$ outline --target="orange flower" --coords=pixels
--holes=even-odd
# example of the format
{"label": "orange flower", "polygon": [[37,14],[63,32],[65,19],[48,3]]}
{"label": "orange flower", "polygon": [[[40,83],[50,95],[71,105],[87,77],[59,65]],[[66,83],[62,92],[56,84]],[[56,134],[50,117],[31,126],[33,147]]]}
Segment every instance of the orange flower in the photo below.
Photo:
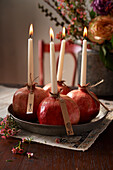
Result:
{"label": "orange flower", "polygon": [[90,22],[88,30],[88,36],[89,40],[96,43],[101,44],[106,40],[110,40],[112,38],[113,32],[113,19],[112,17],[108,15],[109,16],[99,16],[95,18]]}

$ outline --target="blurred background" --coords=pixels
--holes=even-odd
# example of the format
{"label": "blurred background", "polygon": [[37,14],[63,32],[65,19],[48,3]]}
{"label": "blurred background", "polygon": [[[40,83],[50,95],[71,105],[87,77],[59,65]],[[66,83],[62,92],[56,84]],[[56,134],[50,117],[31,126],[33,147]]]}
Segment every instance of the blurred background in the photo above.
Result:
{"label": "blurred background", "polygon": [[[29,27],[31,23],[33,24],[34,28],[34,33],[33,37],[34,43],[34,77],[40,76],[38,70],[39,69],[38,62],[38,40],[40,39],[45,41],[43,42],[49,43],[50,40],[49,35],[49,28],[52,27],[55,35],[60,31],[62,31],[62,27],[56,27],[54,23],[55,22],[50,21],[49,18],[44,16],[44,15],[38,7],[38,3],[42,4],[46,7],[48,8],[50,7],[41,0],[21,0],[17,1],[13,0],[0,0],[0,54],[0,84],[7,84],[11,85],[24,84],[27,82],[27,66],[28,44],[27,46],[29,35]],[[63,78],[64,79],[66,80],[66,84],[69,85],[71,84],[71,77],[73,70],[72,71],[73,63],[73,58],[69,58],[69,56],[65,55],[64,63]],[[45,71],[45,84],[49,82],[50,82],[50,74],[49,55],[46,56],[44,61]],[[55,43],[60,43],[58,42],[60,41],[55,38]],[[56,13],[55,16],[56,16],[60,19],[58,15]],[[51,8],[50,10],[54,13],[55,13]],[[76,78],[76,85],[77,83],[77,76]],[[38,78],[37,81],[38,83]]]}

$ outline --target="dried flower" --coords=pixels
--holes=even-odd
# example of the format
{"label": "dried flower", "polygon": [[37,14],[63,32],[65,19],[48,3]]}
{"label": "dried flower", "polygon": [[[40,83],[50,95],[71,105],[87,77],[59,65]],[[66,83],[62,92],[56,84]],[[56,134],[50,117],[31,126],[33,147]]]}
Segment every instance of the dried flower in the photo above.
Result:
{"label": "dried flower", "polygon": [[103,15],[107,15],[111,13],[112,11],[113,13],[113,1],[111,0],[93,0],[92,4],[90,5],[92,6],[94,11],[98,14]]}
{"label": "dried flower", "polygon": [[6,136],[1,136],[2,139],[6,139]]}
{"label": "dried flower", "polygon": [[56,143],[60,143],[60,139],[58,138],[56,138],[55,141]]}
{"label": "dried flower", "polygon": [[[70,1],[64,0],[57,0],[53,1],[54,5],[49,1],[44,1],[58,13],[63,20],[63,22],[58,22],[58,20],[54,17],[53,17],[51,13],[51,16],[50,16],[48,10],[44,9],[44,6],[39,5],[39,8],[43,10],[41,11],[46,13],[46,16],[49,16],[50,18],[50,20],[52,20],[57,23],[56,24],[57,26],[61,26],[65,25],[63,23],[67,24],[67,31],[65,37],[65,38],[72,39],[69,37],[73,37],[74,41],[75,40],[79,38],[82,38],[82,35],[83,27],[88,25],[88,21],[87,17],[85,4],[85,0]],[[62,38],[61,33],[59,33],[58,35],[57,33],[57,38],[61,40]],[[82,32],[81,29],[79,32],[79,28],[82,28]],[[78,31],[75,31],[76,30]]]}
{"label": "dried flower", "polygon": [[33,157],[33,153],[27,152],[27,154],[28,158],[29,158]]}
{"label": "dried flower", "polygon": [[20,130],[18,128],[15,122],[11,117],[12,116],[7,115],[5,118],[0,120],[0,133],[2,136],[2,138],[6,139],[8,137],[16,135]]}
{"label": "dried flower", "polygon": [[22,138],[22,143],[25,143],[26,142],[26,138],[24,138],[26,137]]}
{"label": "dried flower", "polygon": [[16,144],[16,146],[12,148],[12,153],[17,154],[23,154],[24,152],[24,148],[22,148],[22,144],[20,140],[17,146]]}
{"label": "dried flower", "polygon": [[24,153],[24,149],[19,149],[17,153],[19,154],[23,154]]}
{"label": "dried flower", "polygon": [[16,154],[17,153],[17,149],[16,148],[12,148],[12,151],[11,149],[12,153]]}

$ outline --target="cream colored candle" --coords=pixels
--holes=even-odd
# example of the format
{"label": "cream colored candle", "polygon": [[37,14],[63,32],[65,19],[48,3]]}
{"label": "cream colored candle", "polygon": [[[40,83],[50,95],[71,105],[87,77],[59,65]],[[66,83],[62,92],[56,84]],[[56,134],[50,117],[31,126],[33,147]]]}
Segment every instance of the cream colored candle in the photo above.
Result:
{"label": "cream colored candle", "polygon": [[57,84],[56,69],[56,65],[55,52],[53,38],[54,40],[54,34],[52,28],[50,28],[50,36],[51,40],[50,45],[50,67],[51,81],[51,91],[53,94],[57,94],[58,93]]}
{"label": "cream colored candle", "polygon": [[[81,79],[80,84],[81,86],[85,86],[86,84],[86,78],[87,64],[87,41],[85,38],[83,41],[82,57],[81,64]],[[84,38],[87,34],[87,29],[85,26],[84,31]]]}
{"label": "cream colored candle", "polygon": [[28,84],[29,86],[32,85],[34,78],[34,72],[33,68],[34,70],[33,63],[33,40],[31,36],[33,35],[33,26],[31,23],[29,31],[30,38],[28,40]]}
{"label": "cream colored candle", "polygon": [[[61,43],[61,46],[59,59],[58,70],[57,77],[57,81],[62,81],[62,75],[63,69],[64,57],[65,49],[65,45],[66,41],[63,39]],[[65,37],[65,27],[63,27],[63,37]]]}

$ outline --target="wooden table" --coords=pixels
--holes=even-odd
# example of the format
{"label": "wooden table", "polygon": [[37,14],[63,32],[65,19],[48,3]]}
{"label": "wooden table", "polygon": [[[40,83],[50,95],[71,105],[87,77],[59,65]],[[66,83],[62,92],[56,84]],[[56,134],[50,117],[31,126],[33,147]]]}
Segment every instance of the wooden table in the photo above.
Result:
{"label": "wooden table", "polygon": [[[112,170],[113,168],[113,121],[108,127],[99,137],[91,147],[88,151],[83,152],[64,149],[58,148],[36,143],[26,144],[25,145],[24,149],[30,152],[33,152],[34,154],[33,158],[28,159],[27,156],[15,154],[14,155],[11,151],[14,145],[18,144],[19,139],[11,138],[5,140],[0,138],[0,170],[29,170],[81,170]],[[10,162],[6,161],[8,160],[13,160]]]}

